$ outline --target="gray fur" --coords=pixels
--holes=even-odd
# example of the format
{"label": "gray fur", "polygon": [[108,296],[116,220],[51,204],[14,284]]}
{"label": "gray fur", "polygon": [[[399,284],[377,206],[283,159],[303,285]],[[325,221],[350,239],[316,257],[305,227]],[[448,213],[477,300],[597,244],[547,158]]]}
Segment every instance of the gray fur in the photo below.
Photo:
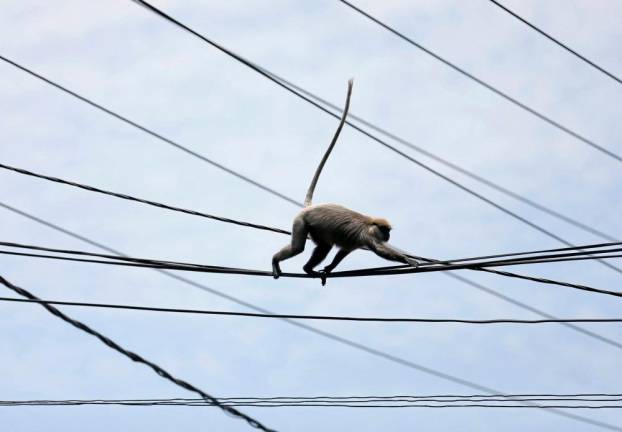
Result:
{"label": "gray fur", "polygon": [[303,269],[308,274],[319,274],[313,269],[325,259],[334,245],[340,248],[333,261],[323,269],[323,275],[329,273],[353,250],[361,248],[367,248],[383,258],[416,266],[418,262],[385,244],[389,239],[390,224],[386,220],[379,218],[374,218],[361,214],[336,204],[330,204],[312,205],[313,192],[322,170],[338,138],[345,121],[348,112],[352,87],[352,79],[348,84],[348,90],[345,107],[337,130],[314,175],[305,198],[305,207],[296,217],[293,224],[291,242],[274,255],[272,260],[273,274],[275,279],[281,275],[280,262],[303,252],[307,238],[310,237],[316,243],[316,247]]}
{"label": "gray fur", "polygon": [[274,255],[272,261],[274,278],[278,278],[281,272],[279,263],[303,252],[308,235],[316,245],[311,257],[303,268],[306,273],[316,275],[314,268],[323,261],[334,245],[340,248],[332,263],[324,267],[323,274],[328,274],[353,250],[361,248],[367,248],[383,258],[416,266],[417,262],[386,244],[389,239],[390,225],[384,219],[374,218],[364,215],[336,204],[322,204],[305,207],[294,219],[291,242]]}

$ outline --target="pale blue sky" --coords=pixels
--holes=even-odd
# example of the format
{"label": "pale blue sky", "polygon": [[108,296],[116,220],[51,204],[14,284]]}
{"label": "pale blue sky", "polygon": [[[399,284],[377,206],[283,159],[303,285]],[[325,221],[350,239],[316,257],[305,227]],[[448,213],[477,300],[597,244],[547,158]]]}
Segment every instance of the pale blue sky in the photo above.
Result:
{"label": "pale blue sky", "polygon": [[[619,237],[621,165],[510,105],[334,1],[207,1],[153,0],[155,4],[201,32],[259,64],[341,105],[348,77],[356,78],[351,111],[485,177]],[[337,122],[238,63],[127,0],[79,1],[5,0],[0,18],[0,53],[227,166],[301,201]],[[173,315],[69,308],[65,311],[215,396],[326,395],[473,393],[471,389],[380,359],[278,321]],[[93,109],[0,62],[0,125],[3,163],[209,213],[287,228],[298,209]],[[465,68],[606,147],[620,153],[622,87],[582,63],[483,0],[403,1],[357,1],[362,7]],[[509,393],[568,392],[620,392],[620,350],[560,326],[487,326],[313,323],[317,327],[433,369]],[[314,195],[317,202],[338,202],[360,211],[388,218],[394,226],[392,242],[416,254],[441,258],[554,247],[558,244],[391,153],[356,132],[345,129]],[[0,171],[0,201],[133,255],[268,270],[271,255],[287,241],[284,237],[126,202]],[[0,304],[0,399],[192,397],[33,305]],[[183,276],[259,306],[282,313],[479,318],[536,316],[441,274],[379,279],[331,280],[324,289],[315,281],[193,274]],[[44,298],[206,309],[246,310],[241,306],[151,271],[1,257],[2,276]],[[603,430],[536,410],[367,410],[292,408],[244,410],[281,431],[466,430]],[[12,431],[150,430],[155,432],[204,428],[221,431],[247,431],[249,426],[212,408],[32,407],[0,409],[0,419]],[[508,0],[504,3],[616,74],[622,74],[622,4],[613,0]],[[621,303],[611,297],[463,272],[464,276],[553,314],[570,317],[622,316]],[[93,250],[85,244],[1,209],[0,240]],[[521,271],[618,290],[622,276],[593,262],[531,267]],[[575,243],[593,243],[599,239],[530,209],[423,158],[425,162]],[[371,254],[354,253],[343,264],[343,269],[383,264]],[[622,427],[619,413],[602,410],[580,414]],[[622,343],[619,325],[590,325],[589,329]],[[309,252],[283,264],[284,270],[299,270]]]}

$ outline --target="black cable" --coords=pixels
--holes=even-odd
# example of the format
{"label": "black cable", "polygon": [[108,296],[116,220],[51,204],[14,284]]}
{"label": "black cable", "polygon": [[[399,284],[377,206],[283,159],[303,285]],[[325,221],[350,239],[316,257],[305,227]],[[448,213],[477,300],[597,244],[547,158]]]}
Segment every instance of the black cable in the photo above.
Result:
{"label": "black cable", "polygon": [[551,41],[568,52],[572,54],[592,67],[606,75],[620,84],[622,84],[622,80],[602,67],[596,64],[565,44],[544,31],[517,14],[505,6],[494,0],[488,0],[492,3],[526,25]]}
{"label": "black cable", "polygon": [[[185,151],[211,163],[212,162],[199,155],[196,154],[158,134],[143,127],[134,122],[107,109],[48,79],[0,55],[1,59],[25,72],[30,74],[59,89],[101,110],[118,118],[131,125],[132,125]],[[485,201],[505,212],[511,216],[519,218],[523,222],[543,233],[571,247],[571,243],[545,230],[513,213],[508,211],[483,197],[476,195],[479,198],[484,198]],[[299,206],[300,204],[289,198],[239,174],[229,169],[223,168],[224,170],[248,181],[270,192],[274,192],[279,196]],[[346,123],[383,145],[386,144],[349,123]],[[604,261],[599,261],[604,265],[612,269],[617,272],[622,273],[622,270]],[[614,239],[613,237],[596,231],[593,233],[609,239]],[[288,82],[268,71],[256,66],[267,74],[277,77],[277,79]],[[336,117],[336,115],[331,113],[314,103],[311,103],[326,112]],[[287,234],[287,231],[263,227],[265,229],[283,231]],[[462,189],[464,189],[459,183],[453,183]],[[451,181],[452,180],[440,175],[443,179]],[[400,155],[405,156],[401,151]],[[428,167],[421,165],[423,167],[428,169]],[[410,160],[416,163],[418,161]]]}
{"label": "black cable", "polygon": [[303,205],[298,201],[293,199],[240,173],[223,165],[160,134],[140,124],[101,105],[59,84],[13,61],[6,57],[0,55],[1,60],[11,65],[32,76],[37,78],[58,89],[121,121],[146,133],[153,137],[182,151],[244,181],[292,204],[298,206]]}
{"label": "black cable", "polygon": [[372,317],[337,316],[284,314],[274,314],[243,312],[223,311],[204,310],[177,308],[170,308],[139,306],[118,304],[46,300],[36,300],[5,297],[0,297],[0,301],[22,303],[36,303],[65,306],[83,307],[170,313],[226,316],[279,319],[314,320],[329,321],[372,322],[403,323],[445,323],[487,325],[492,324],[539,324],[562,323],[615,323],[622,322],[622,318],[581,318],[528,320],[524,319],[482,319],[478,320],[443,318],[394,318]]}
{"label": "black cable", "polygon": [[[579,221],[537,202],[481,176],[467,169],[418,146],[412,142],[349,112],[348,118],[353,119],[365,126],[385,136],[458,172],[505,195],[515,199],[527,205],[594,235],[613,242],[618,241],[618,238]],[[314,100],[339,112],[343,109],[330,102],[286,79],[262,67],[260,68],[280,81]]]}
{"label": "black cable", "polygon": [[[489,403],[485,404],[468,400],[470,403],[458,403],[450,401],[434,400],[429,401],[425,400],[402,402],[398,400],[379,401],[379,402],[370,401],[363,403],[356,403],[352,401],[339,402],[331,401],[296,401],[269,402],[261,400],[247,400],[242,399],[223,402],[221,406],[230,407],[248,407],[271,408],[296,407],[356,408],[497,408],[576,409],[621,409],[622,405],[574,405],[570,404],[560,405],[530,405]],[[111,400],[100,399],[96,400],[48,400],[0,401],[0,407],[41,406],[58,406],[113,405],[138,407],[155,406],[180,406],[193,407],[214,406],[213,403],[200,399],[119,399]],[[516,402],[523,402],[526,400],[518,400]],[[515,402],[514,399],[506,402]],[[421,402],[434,402],[432,404]]]}
{"label": "black cable", "polygon": [[[310,275],[302,273],[283,273],[281,277],[300,278],[329,278],[397,275],[426,272],[447,271],[459,269],[465,269],[483,271],[520,279],[572,288],[611,296],[622,297],[622,292],[606,290],[583,285],[549,279],[523,275],[514,273],[470,266],[462,266],[458,268],[443,268],[416,269],[410,270],[406,269],[384,270],[373,271],[373,269],[365,270],[336,272],[328,275]],[[0,250],[0,254],[5,255],[19,256],[88,263],[167,270],[207,273],[230,274],[254,276],[272,277],[272,273],[268,271],[197,265],[184,266],[167,264],[120,262],[66,257],[50,255],[18,252]],[[587,256],[587,258],[569,258],[565,260],[594,259]],[[622,257],[621,255],[607,256],[603,258]]]}
{"label": "black cable", "polygon": [[[472,257],[444,260],[425,260],[435,264],[445,264],[456,263],[486,259],[509,257],[515,257],[540,253],[563,252],[573,250],[581,250],[581,251],[598,248],[617,246],[622,246],[622,242],[609,242],[607,243],[601,243],[559,248],[545,249],[497,254]],[[587,254],[589,252],[582,252]]]}
{"label": "black cable", "polygon": [[[173,206],[166,204],[133,196],[125,194],[102,189],[92,186],[34,172],[24,169],[0,163],[0,168],[15,172],[21,174],[70,186],[93,192],[99,193],[127,200],[137,202],[164,209],[207,218],[227,223],[263,230],[274,232],[287,235],[291,235],[290,231],[258,224],[237,220]],[[467,261],[481,259],[481,257],[474,257],[470,258],[463,258],[458,260],[444,261],[425,259],[434,263],[439,264],[449,263],[455,261]],[[566,248],[548,249],[548,251],[555,251],[581,249],[580,246],[572,245]],[[523,252],[519,253],[491,255],[488,257],[499,257],[535,253],[533,252]],[[621,244],[619,242],[612,242],[607,245]],[[588,248],[598,247],[595,245],[589,245]]]}
{"label": "black cable", "polygon": [[[573,244],[558,236],[550,231],[506,208],[486,197],[403,152],[367,131],[348,121],[346,122],[349,126],[376,142],[420,167],[440,178],[452,184],[467,193],[481,200],[538,231],[568,246],[573,246]],[[258,73],[292,94],[307,102],[336,119],[340,119],[340,116],[334,113],[320,104],[285,84],[274,77],[263,69],[239,55],[223,46],[213,41],[177,20],[144,0],[130,0],[139,4],[167,21],[186,31],[224,53]],[[598,261],[603,265],[621,274],[622,274],[622,269],[604,261]]]}
{"label": "black cable", "polygon": [[98,332],[85,324],[66,315],[56,308],[38,298],[33,294],[26,290],[13,284],[0,275],[0,283],[21,296],[33,301],[37,302],[53,315],[80,330],[93,336],[98,339],[107,346],[134,361],[145,365],[152,369],[156,374],[182,388],[198,394],[204,399],[232,416],[241,418],[254,428],[268,432],[275,432],[274,430],[266,427],[256,420],[237,410],[224,405],[214,397],[206,393],[197,387],[183,380],[176,378],[156,364],[131,351],[125,349],[109,338]]}
{"label": "black cable", "polygon": [[[593,250],[586,252],[582,249],[600,248],[602,245],[582,245],[572,248],[552,249],[539,251],[523,252],[512,254],[503,254],[452,260],[435,260],[427,258],[415,257],[429,262],[429,264],[421,264],[416,268],[406,265],[399,265],[369,268],[356,270],[335,272],[328,275],[359,276],[394,274],[385,272],[412,273],[466,269],[477,270],[487,266],[499,266],[572,261],[577,260],[593,260],[599,258],[618,258],[622,251],[622,247],[609,249]],[[236,273],[250,272],[254,274],[272,275],[271,272],[185,262],[133,257],[89,252],[71,249],[62,249],[12,242],[0,241],[0,246],[22,249],[50,252],[67,255],[85,256],[118,261],[124,261],[141,264],[145,264],[173,269],[181,268],[182,269],[211,272],[217,272],[221,270],[225,272]],[[553,254],[535,255],[539,252],[558,251],[568,251],[571,250],[579,250],[579,252],[570,252]],[[490,257],[511,257],[506,259],[490,260],[483,260]],[[98,261],[86,260],[86,262],[107,263],[104,261]],[[50,255],[42,255],[41,257],[58,258]],[[289,275],[303,275],[290,273]],[[530,254],[533,256],[523,256]],[[477,260],[477,262],[467,262]]]}
{"label": "black cable", "polygon": [[[283,319],[283,321],[291,325],[354,349],[416,371],[480,391],[491,393],[503,393],[489,387],[415,362],[338,335],[292,319]],[[213,295],[232,302],[260,313],[274,313],[269,310],[229,294],[220,291],[198,282],[161,269],[155,269],[161,274]],[[21,216],[98,248],[117,255],[126,255],[113,248],[64,228],[38,217],[0,202],[0,206]],[[455,274],[448,273],[449,276],[468,284],[477,289],[502,299],[524,309],[544,317],[555,318],[549,314],[510,297],[501,294],[476,282]],[[614,425],[575,414],[551,408],[548,412],[563,417],[613,431],[622,432],[622,428]],[[559,323],[576,331],[622,350],[622,344],[599,334],[570,323]]]}
{"label": "black cable", "polygon": [[[363,119],[350,113],[349,117],[382,134],[422,154],[504,194],[514,198],[528,205],[595,235],[611,241],[617,241],[615,237],[587,225],[499,185],[432,153],[419,147],[414,144]],[[126,123],[164,142],[214,166],[282,199],[300,207],[301,203],[279,192],[197,153],[168,138],[133,121],[75,92],[12,60],[0,55],[1,60],[42,81]],[[280,76],[262,67],[256,66],[269,75],[320,103],[340,111],[339,107],[302,88]]]}
{"label": "black cable", "polygon": [[20,168],[7,165],[0,163],[0,168],[12,171],[21,174],[46,180],[78,188],[89,191],[107,195],[131,201],[137,202],[164,209],[202,217],[223,222],[256,229],[270,231],[282,234],[291,235],[290,231],[280,229],[263,225],[237,220],[173,206],[154,201],[136,197],[126,194],[109,191],[92,186],[78,183],[66,180],[60,178],[37,173]]}
{"label": "black cable", "polygon": [[[289,235],[289,231],[257,224],[227,218],[165,204],[128,195],[105,190],[91,186],[37,173],[0,163],[0,168],[26,175],[95,192],[160,208],[207,218],[237,225]],[[617,296],[622,296],[620,293],[566,282],[555,282],[554,280],[520,275],[513,275],[508,272],[491,272],[496,274],[520,278],[538,282],[576,288],[587,291]],[[213,268],[211,272],[246,274],[259,274],[259,272],[241,269],[235,270],[225,270],[217,271]],[[190,270],[176,266],[168,266],[158,265],[159,268],[164,268],[180,270]],[[414,270],[405,270],[405,272],[439,271],[421,268]],[[360,272],[356,273],[350,271],[347,276],[361,276],[368,275]],[[32,254],[20,254],[0,251],[0,253],[29,256],[36,256]],[[69,260],[98,263],[102,262],[91,260],[66,259]],[[346,275],[342,272],[330,275],[330,277],[342,277]],[[284,276],[295,277],[309,277],[302,275],[284,274]],[[617,268],[597,258],[599,262],[615,269]],[[376,275],[396,274],[384,271],[384,273],[376,273]],[[135,264],[131,266],[145,267],[149,265]],[[466,268],[472,268],[468,266],[459,266],[455,269]],[[46,258],[54,258],[47,256],[39,256]],[[602,258],[610,258],[618,256],[610,256]],[[208,271],[204,269],[194,271]],[[271,274],[264,272],[264,276]],[[450,267],[444,270],[451,270]]]}
{"label": "black cable", "polygon": [[536,277],[497,270],[486,269],[487,272],[509,277],[532,281],[539,283],[557,285],[590,292],[609,295],[617,297],[622,297],[622,292],[595,288],[589,286],[553,280],[546,278]]}
{"label": "black cable", "polygon": [[[584,285],[518,274],[505,271],[492,270],[486,267],[520,265],[538,263],[543,263],[614,258],[621,258],[622,254],[606,255],[596,258],[592,256],[577,257],[572,254],[565,254],[563,258],[535,259],[503,260],[477,263],[473,264],[446,264],[435,267],[426,267],[422,266],[417,268],[398,266],[374,268],[336,272],[325,275],[312,275],[300,273],[283,273],[282,277],[303,278],[328,278],[374,276],[401,275],[415,273],[440,272],[465,269],[488,272],[504,276],[522,279],[546,284],[550,284],[619,297],[622,297],[622,292],[601,289]],[[182,263],[149,259],[109,256],[113,261],[88,259],[0,250],[0,254],[89,263],[182,271],[272,277],[272,273],[267,271],[186,263]],[[52,251],[65,254],[76,252],[80,255],[106,256],[101,254],[92,254],[87,252],[56,249],[5,242],[0,243],[21,248]],[[622,252],[622,248],[613,250]]]}
{"label": "black cable", "polygon": [[[622,401],[622,394],[593,394],[566,395],[551,394],[541,395],[441,395],[400,395],[378,396],[280,396],[258,397],[219,397],[218,401],[232,403],[289,403],[293,404],[300,403],[327,403],[344,402],[360,404],[378,402],[440,402],[444,403],[469,402],[507,402],[540,401],[602,402],[617,402]],[[40,405],[62,403],[72,404],[87,403],[102,404],[122,402],[131,403],[153,402],[157,404],[176,403],[194,403],[198,405],[206,404],[205,399],[193,398],[144,398],[140,399],[65,399],[57,400],[47,399],[25,400],[2,400],[0,404],[13,405],[24,404]]]}
{"label": "black cable", "polygon": [[[334,274],[365,276],[372,272],[376,275],[429,272],[432,271],[441,271],[465,269],[480,270],[484,267],[509,266],[528,264],[561,262],[581,260],[595,260],[613,258],[619,258],[622,248],[616,248],[585,252],[580,246],[572,248],[567,248],[564,250],[579,250],[579,252],[572,252],[564,253],[526,256],[514,258],[512,254],[502,254],[499,256],[509,256],[510,258],[494,260],[486,260],[479,258],[471,258],[460,260],[438,260],[417,256],[408,255],[409,257],[428,262],[414,268],[408,265],[397,265],[378,267],[360,270],[335,272]],[[29,247],[24,245],[14,244],[17,247]],[[526,255],[529,253],[517,254],[520,255]],[[1,245],[6,242],[0,242]],[[469,262],[475,260],[481,261]]]}
{"label": "black cable", "polygon": [[346,0],[338,0],[366,18],[377,24],[386,30],[419,49],[452,69],[482,86],[527,112],[542,120],[550,125],[588,145],[619,162],[622,162],[622,157],[612,151],[607,149],[547,116],[532,108],[490,84],[477,77],[464,69],[444,58],[390,26],[383,22]]}

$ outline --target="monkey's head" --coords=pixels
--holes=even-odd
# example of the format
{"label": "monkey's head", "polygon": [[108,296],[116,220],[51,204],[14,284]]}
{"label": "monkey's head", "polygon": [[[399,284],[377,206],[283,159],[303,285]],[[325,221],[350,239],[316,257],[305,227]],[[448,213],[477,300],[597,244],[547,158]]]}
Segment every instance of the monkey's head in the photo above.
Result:
{"label": "monkey's head", "polygon": [[390,224],[386,219],[380,218],[373,218],[371,221],[370,231],[372,235],[382,242],[388,242],[390,237],[390,232],[392,228]]}

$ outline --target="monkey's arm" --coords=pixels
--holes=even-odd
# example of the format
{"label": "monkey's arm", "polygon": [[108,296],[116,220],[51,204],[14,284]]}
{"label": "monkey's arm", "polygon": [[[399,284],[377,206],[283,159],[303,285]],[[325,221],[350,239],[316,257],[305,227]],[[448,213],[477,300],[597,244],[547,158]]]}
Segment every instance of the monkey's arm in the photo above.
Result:
{"label": "monkey's arm", "polygon": [[399,262],[410,265],[414,267],[418,267],[418,262],[408,257],[401,252],[393,248],[387,244],[378,242],[374,242],[368,246],[371,250],[379,256],[385,259]]}

